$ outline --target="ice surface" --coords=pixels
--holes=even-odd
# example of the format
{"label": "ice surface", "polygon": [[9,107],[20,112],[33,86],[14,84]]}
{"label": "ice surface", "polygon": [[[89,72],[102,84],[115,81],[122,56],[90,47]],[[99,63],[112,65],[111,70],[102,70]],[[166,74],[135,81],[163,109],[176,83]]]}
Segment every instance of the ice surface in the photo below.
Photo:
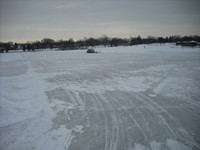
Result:
{"label": "ice surface", "polygon": [[40,150],[95,150],[169,150],[196,150],[200,149],[200,98],[200,48],[186,48],[178,47],[172,44],[159,45],[155,44],[145,46],[141,45],[129,47],[101,48],[95,48],[101,53],[95,54],[87,54],[85,50],[63,51],[53,51],[4,53],[0,54],[0,150],[25,150],[29,149]]}

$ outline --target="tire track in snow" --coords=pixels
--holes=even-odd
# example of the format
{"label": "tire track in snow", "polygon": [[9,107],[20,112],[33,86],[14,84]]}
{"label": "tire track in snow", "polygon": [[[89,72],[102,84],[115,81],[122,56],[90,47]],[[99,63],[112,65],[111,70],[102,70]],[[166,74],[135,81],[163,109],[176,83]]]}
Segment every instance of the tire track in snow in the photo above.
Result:
{"label": "tire track in snow", "polygon": [[[188,141],[192,140],[187,136],[185,136],[180,133],[175,132],[173,128],[172,129],[171,124],[168,123],[162,114],[160,114],[158,110],[149,104],[144,100],[142,100],[145,105],[145,108],[149,110],[149,111],[153,110],[157,115],[156,117],[161,119],[165,124],[173,137],[179,141],[181,140],[182,142],[187,140],[189,143],[187,144],[191,143]],[[133,98],[134,97],[135,97],[141,101],[141,98],[134,94]],[[179,142],[180,147],[182,146]],[[112,94],[113,97],[115,94]],[[152,122],[155,122],[153,119]],[[195,144],[191,144],[189,145],[193,145]],[[150,114],[149,117],[151,117]],[[121,101],[116,101],[119,102]],[[178,126],[177,129],[178,131]],[[166,132],[167,134],[167,129]],[[134,106],[134,103],[133,104]],[[149,107],[146,107],[147,106]],[[197,146],[198,148],[198,145]]]}
{"label": "tire track in snow", "polygon": [[[112,137],[112,141],[110,145],[110,150],[120,149],[119,148],[119,146],[123,146],[124,142],[123,144],[121,141],[125,142],[124,141],[123,135],[126,139],[126,137],[128,134],[124,128],[126,128],[125,120],[123,118],[120,114],[120,111],[118,110],[122,110],[117,106],[119,105],[117,105],[110,100],[112,99],[107,100],[104,93],[104,95],[97,95],[99,96],[101,101],[104,105],[105,109],[106,107],[108,112],[109,110],[112,115],[112,119],[110,121],[112,120],[112,124],[116,125],[112,128],[112,134],[111,132]],[[121,143],[123,145],[120,145],[120,141]],[[114,133],[117,132],[117,134]],[[113,144],[114,146],[114,147],[112,146]],[[129,140],[128,138],[127,141]],[[104,100],[104,104],[103,102]]]}
{"label": "tire track in snow", "polygon": [[95,98],[97,103],[98,103],[102,106],[99,108],[103,109],[100,111],[103,111],[104,121],[104,127],[105,141],[105,145],[104,149],[107,150],[108,150],[109,145],[108,145],[110,142],[110,137],[109,139],[110,136],[108,130],[109,132],[108,122],[108,118],[105,116],[107,116],[105,112],[105,107],[103,107],[103,104],[99,102],[98,98],[94,95]]}
{"label": "tire track in snow", "polygon": [[[141,93],[135,93],[135,95],[136,95],[142,99],[147,103],[150,105],[156,110],[156,108],[161,110],[163,112],[171,119],[177,123],[180,124],[176,119],[176,118],[169,113],[166,109],[157,103],[152,99]],[[159,112],[158,110],[157,112]]]}
{"label": "tire track in snow", "polygon": [[[133,140],[131,136],[130,138],[130,132],[129,134],[128,127],[130,131],[130,126],[127,127],[127,120],[123,119],[125,117],[128,117],[131,121],[132,122],[135,124],[136,124],[137,128],[139,128],[140,133],[142,133],[143,137],[144,135],[146,141],[148,141],[147,137],[136,120],[134,118],[127,110],[128,109],[132,109],[129,107],[127,108],[121,104],[112,97],[113,98],[108,98],[110,96],[112,96],[108,94],[104,94],[107,95],[107,96],[107,99],[106,96],[104,96],[101,98],[106,100],[104,101],[108,101],[108,103],[110,103],[113,110],[111,111],[116,110],[116,112],[119,114],[121,114],[120,119],[122,123],[121,122],[123,131],[122,134],[123,132],[125,133],[117,136],[120,136],[121,140],[123,140],[122,146],[125,143],[123,142],[127,142],[128,143],[124,146],[131,145],[131,144]],[[128,140],[126,141],[124,141],[122,137],[123,136]],[[124,117],[122,115],[121,112],[125,112]],[[124,104],[128,101],[123,101],[124,103]],[[134,128],[132,127],[131,127],[132,129]],[[146,142],[147,144],[149,143],[147,142]],[[119,129],[119,131],[118,134],[120,131]],[[122,92],[121,94],[123,94]]]}
{"label": "tire track in snow", "polygon": [[[101,143],[103,143],[103,138],[102,138],[104,134],[102,131],[104,130],[103,127],[104,129],[103,123],[105,122],[104,120],[105,118],[103,114],[103,107],[98,103],[94,94],[83,93],[79,93],[78,97],[80,98],[83,103],[84,103],[85,107],[84,113],[86,114],[87,121],[84,122],[87,122],[83,125],[84,127],[84,132],[79,134],[80,133],[75,134],[75,137],[69,148],[69,150],[80,149],[94,149],[94,146],[101,146],[101,148],[103,144],[102,144],[99,145],[99,141]],[[87,137],[89,138],[86,138]]]}
{"label": "tire track in snow", "polygon": [[[104,112],[104,109],[100,102],[98,100],[95,94],[91,94],[93,98],[93,101],[96,106],[96,110],[95,110],[97,115],[96,115],[95,119],[98,118],[98,120],[101,124],[100,125],[102,126],[98,127],[98,125],[99,124],[95,123],[95,128],[94,129],[96,133],[96,135],[97,135],[101,136],[102,134],[101,129],[102,131],[103,126],[102,123],[102,119],[103,119],[104,123],[106,119],[107,120],[106,116]],[[100,131],[97,131],[98,128]],[[100,117],[104,117],[102,118]]]}
{"label": "tire track in snow", "polygon": [[151,149],[151,146],[150,146],[148,137],[141,127],[141,126],[138,122],[133,116],[130,112],[127,111],[126,107],[125,107],[116,100],[118,99],[116,99],[112,96],[109,94],[107,95],[112,99],[114,103],[118,104],[118,108],[121,108],[119,107],[123,108],[123,109],[126,113],[127,115],[134,123],[140,131],[141,133],[144,137],[144,143],[145,141],[149,149]]}
{"label": "tire track in snow", "polygon": [[[147,97],[144,98],[144,96],[141,96],[141,93],[135,93],[135,95],[134,96],[141,100],[145,105],[150,106],[151,109],[155,111],[155,113],[157,113],[159,118],[163,121],[170,131],[172,135],[176,138],[179,136],[175,135],[173,130],[172,127],[170,127],[169,123],[168,123],[161,113],[157,110],[155,106],[150,103],[149,104],[149,99],[145,98]],[[160,106],[157,108],[160,108],[162,110],[164,109]],[[168,112],[164,111],[167,115],[168,115]],[[171,115],[168,116],[173,117]],[[156,106],[158,106],[157,104]]]}
{"label": "tire track in snow", "polygon": [[195,116],[200,119],[200,115],[194,112],[189,108],[186,109],[186,110],[193,114]]}
{"label": "tire track in snow", "polygon": [[[107,106],[110,104],[106,104],[106,106],[103,102],[102,104],[102,99],[95,95],[96,94],[91,94],[93,98],[93,103],[95,106],[97,108],[93,110],[95,111],[90,113],[98,113],[100,115],[102,114],[103,115],[104,127],[99,127],[102,128],[104,128],[104,133],[102,134],[105,134],[105,148],[103,149],[107,150],[110,150],[112,145],[112,136],[113,124],[114,124],[112,120],[113,113],[112,115],[112,113],[108,113],[109,110]],[[90,120],[97,120],[101,119],[100,116],[96,115],[96,117],[90,117]],[[95,127],[93,128],[94,132],[99,132],[94,130],[98,130],[100,128],[96,128]],[[97,123],[96,122],[91,125],[96,126]]]}
{"label": "tire track in snow", "polygon": [[[192,142],[190,137],[188,136],[186,136],[180,133],[179,132],[178,128],[180,128],[184,129],[182,125],[178,122],[176,118],[170,114],[167,110],[153,100],[145,95],[141,93],[135,93],[135,94],[148,103],[150,104],[148,105],[152,105],[152,106],[159,115],[160,113],[161,118],[163,118],[167,126],[170,130],[171,134],[172,132],[175,138],[179,144],[180,147],[182,147],[181,141],[182,142],[187,142],[187,144],[191,145]],[[161,113],[158,112],[160,111],[156,109],[160,109],[169,119],[170,120],[174,123],[174,125],[172,128],[171,126],[166,120]]]}
{"label": "tire track in snow", "polygon": [[[104,133],[100,135],[104,135],[105,139],[105,141],[104,145],[105,145],[104,149],[107,150],[113,150],[118,149],[120,145],[119,145],[121,134],[125,135],[124,134],[120,129],[123,128],[120,126],[123,126],[122,123],[123,122],[121,118],[121,116],[119,116],[119,112],[117,110],[116,104],[112,105],[114,104],[112,103],[103,96],[104,95],[98,94],[92,94],[95,100],[96,105],[98,105],[99,110],[98,110],[101,115],[103,115],[103,122],[104,126],[105,127],[100,127],[100,131],[102,128],[104,129]],[[90,119],[94,119],[94,116],[93,118]],[[100,117],[99,119],[101,119]]]}
{"label": "tire track in snow", "polygon": [[[111,115],[111,120],[109,121],[112,121],[112,126],[110,135],[111,141],[110,139],[111,143],[110,141],[110,148],[108,149],[112,150],[117,149],[119,141],[119,132],[120,128],[119,130],[120,126],[119,128],[120,123],[120,119],[117,115],[117,113],[111,109],[112,110],[109,110],[109,111]],[[108,108],[108,109],[112,108],[113,106],[115,111],[115,108],[117,111],[117,107],[115,107],[115,106],[110,103],[112,102],[106,101],[106,100],[104,96],[103,95],[99,96],[101,97],[101,102],[103,103],[104,100],[104,105],[110,106]]]}

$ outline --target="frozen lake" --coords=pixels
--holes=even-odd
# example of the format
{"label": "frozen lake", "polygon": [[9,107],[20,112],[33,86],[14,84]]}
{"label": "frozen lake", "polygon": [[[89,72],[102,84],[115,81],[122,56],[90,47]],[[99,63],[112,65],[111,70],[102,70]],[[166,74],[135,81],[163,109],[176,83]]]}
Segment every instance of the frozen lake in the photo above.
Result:
{"label": "frozen lake", "polygon": [[130,47],[102,48],[97,48],[98,54],[87,54],[85,50],[67,51],[53,51],[31,52],[5,53],[0,54],[0,150],[7,150],[105,150],[200,150],[200,48],[183,48],[168,44],[165,45],[142,45]]}

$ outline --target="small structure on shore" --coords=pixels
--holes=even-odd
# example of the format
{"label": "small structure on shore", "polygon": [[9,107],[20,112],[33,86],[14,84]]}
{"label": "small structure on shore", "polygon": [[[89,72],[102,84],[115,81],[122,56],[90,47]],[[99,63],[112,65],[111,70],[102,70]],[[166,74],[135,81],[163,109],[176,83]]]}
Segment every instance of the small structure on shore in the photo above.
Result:
{"label": "small structure on shore", "polygon": [[180,42],[181,41],[177,42],[176,41],[176,45],[187,46],[196,47],[194,46],[200,45],[200,43],[199,43],[195,41],[184,41]]}

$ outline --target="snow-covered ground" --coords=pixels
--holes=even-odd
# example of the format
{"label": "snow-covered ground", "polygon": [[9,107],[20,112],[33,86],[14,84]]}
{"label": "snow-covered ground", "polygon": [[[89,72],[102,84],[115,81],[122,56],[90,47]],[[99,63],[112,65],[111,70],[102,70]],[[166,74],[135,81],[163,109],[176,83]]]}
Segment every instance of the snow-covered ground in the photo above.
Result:
{"label": "snow-covered ground", "polygon": [[32,52],[0,53],[0,150],[7,150],[105,150],[196,150],[200,149],[200,48],[183,48],[168,44],[165,45],[142,45],[130,47],[104,48],[99,48],[95,50],[102,52],[97,54],[87,54],[84,50],[68,51],[52,51]]}

